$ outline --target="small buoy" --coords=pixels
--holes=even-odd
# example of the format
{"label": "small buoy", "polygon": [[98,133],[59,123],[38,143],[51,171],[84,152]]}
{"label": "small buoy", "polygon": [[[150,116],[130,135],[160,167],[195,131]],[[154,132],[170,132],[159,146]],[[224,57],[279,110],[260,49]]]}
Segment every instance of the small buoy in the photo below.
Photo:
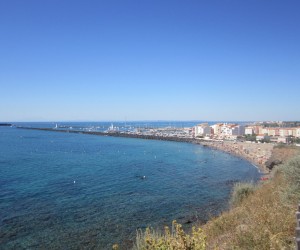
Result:
{"label": "small buoy", "polygon": [[75,182],[75,179],[73,183],[75,184],[76,180]]}

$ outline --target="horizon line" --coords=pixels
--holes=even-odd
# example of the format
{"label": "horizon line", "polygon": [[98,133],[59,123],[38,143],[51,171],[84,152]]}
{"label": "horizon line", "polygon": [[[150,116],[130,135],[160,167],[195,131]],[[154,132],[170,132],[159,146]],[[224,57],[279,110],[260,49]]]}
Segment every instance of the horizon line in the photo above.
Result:
{"label": "horizon line", "polygon": [[159,120],[57,120],[41,121],[37,120],[33,121],[1,121],[0,123],[23,123],[21,122],[27,123],[31,123],[29,122],[36,123],[49,123],[68,122],[94,122],[92,123],[99,122],[118,122],[122,123],[131,122],[300,122],[300,120],[161,120],[157,119]]}

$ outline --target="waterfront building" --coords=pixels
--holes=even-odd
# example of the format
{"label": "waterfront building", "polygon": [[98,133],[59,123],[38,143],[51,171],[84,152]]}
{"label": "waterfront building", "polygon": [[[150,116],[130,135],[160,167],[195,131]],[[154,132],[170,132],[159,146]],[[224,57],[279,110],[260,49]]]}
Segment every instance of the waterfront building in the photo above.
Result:
{"label": "waterfront building", "polygon": [[221,134],[225,136],[229,136],[232,135],[232,129],[235,125],[234,124],[230,124],[224,123],[221,127]]}
{"label": "waterfront building", "polygon": [[259,132],[262,127],[263,126],[258,125],[254,125],[256,126],[253,126],[253,130],[254,134],[259,134]]}
{"label": "waterfront building", "polygon": [[231,134],[237,136],[241,136],[245,134],[245,126],[241,125],[237,125],[231,128],[231,131],[232,129]]}
{"label": "waterfront building", "polygon": [[[279,134],[281,137],[288,136],[295,136],[296,134],[296,129],[294,128],[280,128],[279,133]],[[295,130],[295,132],[292,131]]]}
{"label": "waterfront building", "polygon": [[297,128],[296,129],[296,137],[300,138],[300,127],[299,127]]}
{"label": "waterfront building", "polygon": [[253,127],[246,127],[245,130],[245,135],[253,135],[254,134],[254,130]]}
{"label": "waterfront building", "polygon": [[240,136],[244,135],[245,131],[245,126],[236,124],[223,124],[221,127],[221,135],[226,136],[224,137],[235,136]]}
{"label": "waterfront building", "polygon": [[289,128],[271,127],[259,127],[259,134],[265,134],[271,136],[279,136],[283,137],[288,136],[292,136],[296,137],[297,135],[297,128]]}
{"label": "waterfront building", "polygon": [[298,128],[289,128],[289,134],[294,137],[296,137],[296,129]]}
{"label": "waterfront building", "polygon": [[259,133],[257,134],[263,134],[261,135],[268,134],[268,128],[263,127],[259,127],[259,132],[258,130]]}
{"label": "waterfront building", "polygon": [[279,136],[279,128],[268,128],[268,135],[271,136]]}
{"label": "waterfront building", "polygon": [[[225,138],[229,139],[233,136],[254,135],[258,135],[256,140],[267,140],[272,139],[272,141],[277,142],[279,136],[280,137],[279,142],[283,142],[286,140],[282,137],[295,137],[300,138],[300,127],[266,127],[262,125],[249,125],[245,127],[244,125],[232,124],[222,123],[218,123],[211,126],[211,134],[213,134],[215,138]],[[200,128],[198,128],[198,134],[205,135],[203,129],[203,124],[199,124]],[[288,138],[287,141],[288,143]]]}
{"label": "waterfront building", "polygon": [[204,136],[211,135],[211,127],[207,124],[209,123],[204,123],[196,125],[194,130],[195,136],[195,137],[200,136]]}
{"label": "waterfront building", "polygon": [[221,128],[223,125],[223,123],[218,123],[216,124],[215,124],[211,126],[212,130],[212,133],[215,135],[220,135],[221,133]]}

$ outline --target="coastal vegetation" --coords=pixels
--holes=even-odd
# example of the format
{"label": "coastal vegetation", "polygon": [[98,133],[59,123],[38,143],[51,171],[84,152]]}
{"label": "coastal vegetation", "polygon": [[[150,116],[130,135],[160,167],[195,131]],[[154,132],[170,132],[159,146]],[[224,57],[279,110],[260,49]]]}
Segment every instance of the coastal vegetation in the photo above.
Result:
{"label": "coastal vegetation", "polygon": [[254,193],[256,187],[255,184],[251,183],[241,183],[239,182],[234,185],[234,186],[230,202],[232,206],[235,206],[241,204],[243,200],[247,198],[249,195]]}
{"label": "coastal vegetation", "polygon": [[188,234],[184,232],[181,225],[173,220],[171,230],[167,225],[165,228],[163,233],[160,233],[155,230],[151,228],[147,228],[144,232],[140,230],[137,233],[136,244],[133,249],[136,250],[157,249],[162,250],[173,249],[184,250],[189,249],[202,250],[206,249],[206,237],[203,231],[200,227],[193,227],[191,233]]}
{"label": "coastal vegetation", "polygon": [[171,232],[168,227],[162,234],[148,227],[144,232],[138,231],[136,240],[135,249],[139,250],[144,249],[261,249],[295,249],[295,243],[294,237],[295,231],[295,213],[300,197],[300,148],[289,146],[280,146],[274,148],[272,159],[276,160],[280,159],[281,164],[274,167],[269,180],[259,184],[256,186],[251,183],[240,183],[235,185],[232,193],[231,204],[231,209],[212,219],[204,225],[194,227],[190,233],[185,233],[180,225],[173,221]]}
{"label": "coastal vegetation", "polygon": [[256,140],[256,134],[252,134],[254,135],[245,135],[245,140],[247,141],[251,141],[255,142]]}
{"label": "coastal vegetation", "polygon": [[291,142],[292,143],[300,143],[300,138],[297,138],[291,137],[289,138]]}

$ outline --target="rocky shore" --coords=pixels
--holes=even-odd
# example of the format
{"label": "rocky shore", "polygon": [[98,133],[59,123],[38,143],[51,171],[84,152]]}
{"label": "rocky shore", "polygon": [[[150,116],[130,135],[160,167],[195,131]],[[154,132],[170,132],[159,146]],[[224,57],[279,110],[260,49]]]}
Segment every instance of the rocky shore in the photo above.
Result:
{"label": "rocky shore", "polygon": [[253,143],[234,141],[221,141],[205,140],[190,138],[178,137],[166,136],[144,135],[142,134],[124,133],[113,131],[108,133],[106,132],[86,131],[82,131],[66,129],[65,130],[52,128],[43,128],[21,127],[16,127],[22,129],[26,129],[48,131],[57,132],[86,134],[102,136],[108,136],[119,137],[134,138],[156,140],[183,142],[194,143],[198,144],[229,153],[233,155],[237,156],[249,161],[260,169],[261,172],[267,174],[270,170],[266,166],[267,161],[270,159],[274,145],[272,144],[257,143]]}

